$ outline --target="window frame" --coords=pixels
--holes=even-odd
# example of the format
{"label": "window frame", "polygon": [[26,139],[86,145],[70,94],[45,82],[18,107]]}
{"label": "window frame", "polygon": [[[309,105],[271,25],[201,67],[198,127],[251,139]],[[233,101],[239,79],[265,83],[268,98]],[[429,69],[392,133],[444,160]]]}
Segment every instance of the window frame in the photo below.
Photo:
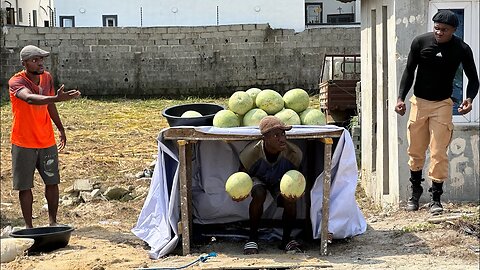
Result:
{"label": "window frame", "polygon": [[[102,15],[102,23],[103,27],[118,27],[118,15]],[[109,20],[112,19],[114,20],[114,25],[112,26],[108,26],[107,24],[108,20]]]}
{"label": "window frame", "polygon": [[6,25],[16,25],[15,16],[15,8],[10,7],[6,7]]}
{"label": "window frame", "polygon": [[38,26],[38,14],[37,10],[32,10],[32,23],[33,25],[31,26],[36,27]]}
{"label": "window frame", "polygon": [[[318,2],[320,3],[305,3],[305,24],[306,26],[311,25],[320,25],[325,24],[323,21],[323,2]],[[308,8],[311,6],[319,6],[320,10],[320,22],[318,23],[309,23],[308,20]]]}
{"label": "window frame", "polygon": [[[61,27],[75,27],[75,16],[59,16],[60,26]],[[64,20],[67,19],[68,19],[72,21],[72,26],[65,26],[64,24]]]}
{"label": "window frame", "polygon": [[[479,5],[478,3],[463,1],[452,1],[446,2],[437,0],[430,2],[429,11],[429,19],[440,9],[463,9],[464,13],[464,35],[463,39],[471,48],[474,55],[474,59],[477,70],[477,76],[480,72],[480,56],[478,52],[480,47],[479,36],[473,33],[479,33],[479,27],[478,23],[474,23],[475,19],[478,22],[480,15],[478,11]],[[453,115],[453,123],[457,124],[474,125],[478,125],[480,122],[480,101],[479,103],[480,96],[478,93],[473,102],[473,107],[472,111],[464,115]],[[463,99],[466,99],[466,88],[468,79],[463,72]],[[433,27],[433,21],[429,20],[428,27],[428,31],[432,31]]]}
{"label": "window frame", "polygon": [[23,10],[22,8],[18,8],[18,21],[19,23],[23,23]]}

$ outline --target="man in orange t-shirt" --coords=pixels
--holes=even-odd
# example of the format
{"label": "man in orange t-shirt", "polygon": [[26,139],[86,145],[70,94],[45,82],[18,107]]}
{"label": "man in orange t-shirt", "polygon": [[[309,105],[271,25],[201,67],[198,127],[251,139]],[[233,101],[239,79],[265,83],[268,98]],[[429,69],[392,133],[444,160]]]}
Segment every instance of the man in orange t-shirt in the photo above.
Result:
{"label": "man in orange t-shirt", "polygon": [[[66,144],[66,134],[58,113],[55,103],[72,99],[80,96],[80,92],[76,90],[64,91],[63,84],[55,94],[53,80],[50,74],[44,70],[44,58],[50,53],[32,45],[28,45],[21,50],[20,57],[24,70],[17,73],[9,80],[9,91],[12,108],[13,117],[11,137],[12,152],[13,189],[19,191],[19,199],[24,220],[27,228],[32,228],[32,213],[33,195],[31,189],[33,185],[34,172],[36,167],[45,184],[45,196],[47,200],[50,226],[54,226],[58,223],[56,219],[59,197],[58,185],[60,181],[58,166],[58,151],[63,149]],[[57,147],[52,124],[52,120],[60,134],[60,142]]]}

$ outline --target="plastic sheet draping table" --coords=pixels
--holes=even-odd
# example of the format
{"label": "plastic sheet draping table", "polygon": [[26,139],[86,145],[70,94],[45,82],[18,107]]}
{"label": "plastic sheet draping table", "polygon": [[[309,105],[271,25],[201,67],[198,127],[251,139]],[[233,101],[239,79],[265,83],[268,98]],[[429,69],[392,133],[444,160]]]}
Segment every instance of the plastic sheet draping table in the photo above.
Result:
{"label": "plastic sheet draping table", "polygon": [[[183,255],[190,254],[190,242],[192,231],[192,192],[191,188],[192,170],[192,144],[198,141],[207,140],[233,141],[238,140],[242,141],[257,140],[261,139],[261,135],[257,134],[214,134],[201,132],[191,127],[173,127],[164,131],[164,140],[175,140],[178,144],[179,158],[180,201],[181,207],[181,219],[179,223],[179,229],[182,235],[182,245]],[[324,173],[322,214],[320,255],[327,255],[328,235],[329,203],[331,179],[331,161],[333,138],[339,138],[342,134],[343,130],[328,130],[324,131],[318,131],[310,133],[292,134],[287,133],[287,139],[295,139],[318,140],[325,144],[324,157]]]}

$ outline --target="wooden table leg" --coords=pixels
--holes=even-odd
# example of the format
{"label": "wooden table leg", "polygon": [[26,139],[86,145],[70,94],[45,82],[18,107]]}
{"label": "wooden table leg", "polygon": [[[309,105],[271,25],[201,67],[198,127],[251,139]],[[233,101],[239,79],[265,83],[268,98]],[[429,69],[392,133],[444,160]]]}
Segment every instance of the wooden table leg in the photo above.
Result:
{"label": "wooden table leg", "polygon": [[190,254],[190,238],[192,230],[192,224],[191,215],[192,211],[191,176],[192,150],[191,143],[185,140],[178,140],[179,159],[179,163],[180,197],[181,208],[182,242],[182,247],[183,255]]}
{"label": "wooden table leg", "polygon": [[321,233],[321,240],[320,255],[327,255],[327,250],[329,233],[328,229],[329,211],[330,192],[331,180],[331,155],[333,142],[333,138],[324,138],[320,140],[325,144],[324,157],[324,178],[323,187],[322,210]]}

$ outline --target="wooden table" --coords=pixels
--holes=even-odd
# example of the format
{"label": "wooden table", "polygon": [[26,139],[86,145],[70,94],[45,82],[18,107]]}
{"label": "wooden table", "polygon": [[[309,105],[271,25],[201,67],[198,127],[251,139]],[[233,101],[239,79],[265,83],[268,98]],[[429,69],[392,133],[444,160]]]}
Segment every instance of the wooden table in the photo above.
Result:
{"label": "wooden table", "polygon": [[[165,140],[173,140],[177,141],[179,154],[179,169],[180,191],[181,217],[179,224],[179,234],[182,233],[182,246],[183,254],[186,255],[190,253],[190,242],[192,231],[192,189],[192,171],[192,144],[204,140],[229,141],[241,141],[258,140],[262,138],[261,134],[255,135],[221,134],[213,134],[201,132],[192,127],[173,127],[164,131],[163,135]],[[327,255],[329,206],[331,177],[331,158],[333,139],[341,136],[344,130],[335,130],[333,131],[327,131],[297,134],[289,134],[287,131],[287,139],[298,139],[319,140],[325,144],[324,159],[324,174],[321,232],[321,240],[320,255]]]}

